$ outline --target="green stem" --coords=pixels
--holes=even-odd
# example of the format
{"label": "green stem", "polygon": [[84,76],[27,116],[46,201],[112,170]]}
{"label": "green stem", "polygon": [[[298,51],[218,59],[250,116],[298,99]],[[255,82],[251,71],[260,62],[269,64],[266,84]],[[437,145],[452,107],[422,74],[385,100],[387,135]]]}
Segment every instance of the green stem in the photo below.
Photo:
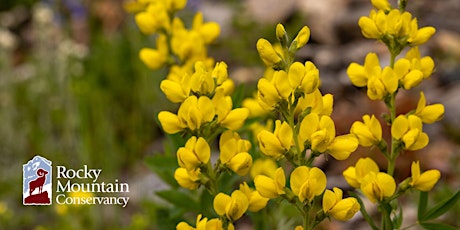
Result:
{"label": "green stem", "polygon": [[[396,148],[397,146],[397,140],[394,138],[392,138],[391,145],[391,151],[389,156],[388,163],[387,173],[392,176],[393,176],[395,167],[396,159],[397,158],[399,154]],[[392,94],[391,93],[390,99],[386,105],[390,113],[390,125],[392,125],[396,117],[396,95],[398,91],[397,91]],[[391,54],[390,65],[391,68],[394,68],[394,65],[397,54],[395,54],[395,52],[390,51]]]}

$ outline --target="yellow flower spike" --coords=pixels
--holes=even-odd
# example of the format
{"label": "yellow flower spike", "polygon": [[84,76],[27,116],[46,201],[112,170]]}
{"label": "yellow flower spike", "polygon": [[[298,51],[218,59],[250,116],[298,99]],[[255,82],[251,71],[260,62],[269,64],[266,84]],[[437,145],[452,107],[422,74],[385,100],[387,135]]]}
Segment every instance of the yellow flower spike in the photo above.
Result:
{"label": "yellow flower spike", "polygon": [[169,134],[172,134],[177,133],[185,129],[186,125],[185,124],[181,122],[180,118],[176,115],[170,112],[166,111],[162,111],[158,114],[158,118],[164,131]]}
{"label": "yellow flower spike", "polygon": [[354,152],[357,148],[359,143],[357,138],[353,135],[351,134],[347,134],[349,135],[343,135],[335,137],[332,142],[331,142],[327,148],[327,152],[333,157],[338,160],[344,160],[348,158],[352,152]]}
{"label": "yellow flower spike", "polygon": [[178,161],[180,166],[190,171],[195,169],[202,164],[205,164],[209,162],[211,150],[209,145],[204,138],[200,137],[198,138],[193,136],[186,142],[185,146],[178,149],[177,154]]}
{"label": "yellow flower spike", "polygon": [[377,9],[379,10],[390,11],[391,9],[391,4],[387,1],[389,0],[371,0],[372,5]]}
{"label": "yellow flower spike", "polygon": [[396,190],[396,185],[395,181],[393,177],[386,173],[381,172],[377,173],[373,172],[369,172],[363,179],[360,187],[362,191],[370,201],[374,203],[378,201],[382,201],[383,198],[392,196]]}
{"label": "yellow flower spike", "polygon": [[379,171],[378,165],[370,158],[366,157],[367,158],[360,158],[357,162],[354,168],[353,166],[352,166],[346,169],[343,173],[343,175],[348,184],[355,188],[359,188],[360,187],[364,177],[369,173],[378,173]]}
{"label": "yellow flower spike", "polygon": [[198,188],[200,184],[199,173],[200,175],[201,171],[199,168],[195,170],[191,171],[188,171],[187,169],[180,167],[175,170],[174,177],[175,179],[181,187],[191,190],[194,190]]}
{"label": "yellow flower spike", "polygon": [[281,62],[282,60],[280,56],[275,50],[272,45],[268,40],[262,38],[257,41],[256,47],[258,51],[260,57],[264,63],[267,67],[271,67]]}
{"label": "yellow flower spike", "polygon": [[258,159],[254,161],[253,165],[250,170],[250,174],[253,179],[258,175],[264,175],[272,179],[277,168],[277,165],[275,161],[270,158],[258,158]]}
{"label": "yellow flower spike", "polygon": [[275,172],[274,177],[272,178],[262,175],[258,175],[254,178],[254,182],[256,189],[262,197],[269,198],[271,199],[276,198],[280,195],[285,194],[284,188],[285,186],[286,180],[284,172],[282,167],[279,167]]}
{"label": "yellow flower spike", "polygon": [[380,123],[374,115],[373,114],[371,118],[369,115],[364,115],[363,118],[363,122],[358,121],[354,122],[350,130],[351,133],[354,134],[358,138],[359,144],[365,147],[369,147],[373,145],[377,145],[382,139],[382,128]]}
{"label": "yellow flower spike", "polygon": [[442,118],[444,114],[444,106],[441,104],[426,105],[426,100],[423,92],[420,92],[420,98],[414,115],[418,116],[421,119],[423,123],[431,124],[442,119]]}
{"label": "yellow flower spike", "polygon": [[421,175],[420,172],[420,165],[419,161],[413,161],[411,165],[411,180],[410,185],[414,188],[420,191],[427,192],[431,190],[437,182],[439,179],[441,175],[439,170],[434,169],[425,171]]}
{"label": "yellow flower spike", "polygon": [[213,203],[214,209],[218,215],[223,216],[227,218],[232,222],[239,219],[243,214],[247,211],[249,202],[246,196],[241,190],[236,190],[232,192],[231,196],[225,195],[227,194],[221,193],[217,194],[215,198]]}
{"label": "yellow flower spike", "polygon": [[347,69],[347,74],[349,77],[353,85],[360,87],[364,87],[367,86],[370,75],[374,72],[376,67],[377,68],[379,72],[381,67],[380,68],[379,60],[376,54],[374,53],[368,53],[365,58],[364,65],[360,65],[356,63],[351,63],[349,67]]}
{"label": "yellow flower spike", "polygon": [[305,45],[308,41],[310,37],[310,29],[306,26],[304,26],[298,33],[296,37],[294,38],[293,43],[295,42],[296,46],[296,49],[300,49],[301,47],[305,46]]}
{"label": "yellow flower spike", "polygon": [[273,84],[266,79],[264,78],[263,78],[258,81],[258,86],[257,84],[258,90],[258,100],[260,101],[261,105],[263,108],[272,110],[274,107],[281,99],[279,95],[277,90]]}
{"label": "yellow flower spike", "polygon": [[261,196],[257,190],[254,190],[250,188],[249,187],[245,181],[244,183],[240,184],[239,189],[241,191],[247,196],[249,204],[248,206],[248,210],[252,212],[257,212],[266,207],[267,203],[268,203],[269,199]]}
{"label": "yellow flower spike", "polygon": [[327,181],[326,176],[322,170],[316,167],[310,168],[306,166],[302,166],[295,168],[291,174],[290,183],[291,188],[293,193],[298,196],[301,202],[308,200],[308,202],[311,202],[315,196],[321,195],[325,189]]}
{"label": "yellow flower spike", "polygon": [[281,70],[280,71],[276,71],[273,76],[273,80],[278,93],[281,98],[285,99],[285,100],[289,98],[292,92],[292,88],[290,86],[289,81],[285,81],[288,77],[287,73],[285,71]]}
{"label": "yellow flower spike", "polygon": [[340,188],[334,187],[332,191],[330,190],[326,190],[323,196],[323,202],[322,206],[324,213],[329,215],[338,220],[345,221],[350,219],[360,210],[360,206],[356,198],[351,197],[342,199],[343,193]]}

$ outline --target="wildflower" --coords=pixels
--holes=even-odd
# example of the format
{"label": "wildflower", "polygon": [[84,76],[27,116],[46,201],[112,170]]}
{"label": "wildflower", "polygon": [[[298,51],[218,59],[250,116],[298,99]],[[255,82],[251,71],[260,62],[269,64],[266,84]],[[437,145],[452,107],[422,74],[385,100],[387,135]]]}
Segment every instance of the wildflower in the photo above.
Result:
{"label": "wildflower", "polygon": [[380,123],[374,115],[373,114],[371,118],[369,115],[364,115],[363,118],[363,122],[358,121],[354,122],[350,130],[350,133],[354,134],[358,138],[359,144],[365,147],[369,147],[373,145],[378,145],[382,140],[382,128]]}
{"label": "wildflower", "polygon": [[165,35],[159,35],[156,41],[157,49],[146,48],[142,48],[139,53],[139,57],[141,61],[151,69],[154,70],[161,68],[167,61],[168,55],[167,39]]}
{"label": "wildflower", "polygon": [[276,36],[278,40],[279,40],[282,45],[288,44],[287,43],[288,41],[288,37],[284,27],[282,24],[278,23],[276,27]]}
{"label": "wildflower", "polygon": [[246,140],[242,140],[237,133],[231,131],[227,131],[222,134],[219,142],[220,150],[220,160],[222,164],[226,166],[239,175],[242,176],[246,175],[249,171],[252,165],[252,158],[247,151],[250,149],[250,142]]}
{"label": "wildflower", "polygon": [[282,167],[279,167],[275,172],[273,179],[264,175],[257,175],[254,180],[254,182],[256,189],[259,193],[262,196],[266,198],[276,198],[280,195],[285,194],[284,190],[286,181],[284,172]]}
{"label": "wildflower", "polygon": [[217,194],[215,198],[213,203],[214,209],[218,215],[227,217],[230,221],[234,221],[240,218],[247,211],[249,203],[247,196],[243,192],[239,190],[234,190],[230,196],[226,194],[222,193]]}
{"label": "wildflower", "polygon": [[145,34],[151,34],[155,33],[161,29],[166,29],[167,31],[170,27],[170,19],[168,15],[167,10],[162,2],[156,1],[149,4],[145,11],[140,12],[135,15],[135,19],[136,23],[141,31]]}
{"label": "wildflower", "polygon": [[391,127],[391,131],[392,137],[398,140],[402,140],[404,144],[405,149],[413,151],[421,149],[425,147],[429,143],[429,138],[427,134],[422,131],[422,120],[418,117],[414,115],[410,115],[407,117],[403,115],[399,115],[394,121]]}
{"label": "wildflower", "polygon": [[215,82],[210,72],[208,72],[206,67],[204,63],[200,61],[195,63],[195,71],[190,78],[190,86],[192,91],[200,95],[208,95],[214,92],[216,85],[215,87]]}
{"label": "wildflower", "polygon": [[247,108],[249,111],[249,117],[253,118],[255,117],[259,117],[264,115],[267,114],[268,110],[265,110],[260,104],[256,98],[247,98],[243,100],[242,105],[243,108]]}
{"label": "wildflower", "polygon": [[381,69],[378,57],[375,53],[368,53],[365,58],[364,65],[360,65],[356,63],[351,63],[347,69],[347,74],[351,80],[352,84],[358,87],[363,87],[367,86],[369,77],[370,76],[374,73],[374,71],[380,72],[382,70]]}
{"label": "wildflower", "polygon": [[218,23],[214,22],[208,22],[204,23],[203,20],[203,16],[201,12],[198,12],[194,17],[192,25],[192,30],[196,31],[200,34],[202,39],[203,39],[205,44],[209,44],[213,42],[219,36],[220,32],[220,27]]}
{"label": "wildflower", "polygon": [[301,47],[305,46],[305,45],[308,41],[310,37],[310,29],[306,26],[304,26],[298,33],[296,37],[294,38],[293,43],[294,44],[296,44],[296,49],[300,49]]}
{"label": "wildflower", "polygon": [[194,190],[198,188],[200,184],[200,180],[199,176],[201,172],[199,168],[195,170],[189,171],[184,168],[180,167],[175,170],[174,177],[175,179],[181,187],[191,190]]}
{"label": "wildflower", "polygon": [[432,73],[434,69],[434,63],[433,59],[429,56],[427,56],[421,57],[420,51],[419,50],[417,46],[414,47],[413,47],[406,53],[405,58],[410,61],[411,65],[410,69],[415,69],[420,70],[423,74],[423,79],[427,79]]}
{"label": "wildflower", "polygon": [[200,137],[199,138],[192,136],[186,143],[184,147],[179,148],[177,152],[177,156],[178,162],[180,166],[189,170],[194,170],[202,164],[207,164],[210,159],[210,153],[211,153],[209,145],[204,138]]}
{"label": "wildflower", "polygon": [[338,220],[346,221],[352,218],[359,210],[360,206],[356,198],[350,197],[343,199],[343,192],[340,188],[334,187],[333,190],[327,190],[324,192],[323,199],[322,208],[324,212],[329,215]]}
{"label": "wildflower", "polygon": [[391,10],[391,6],[389,2],[387,1],[389,0],[371,0],[372,5],[377,9],[380,10],[388,11]]}
{"label": "wildflower", "polygon": [[258,175],[264,175],[268,177],[273,178],[276,170],[277,169],[277,165],[275,161],[270,158],[260,158],[256,159],[253,165],[250,170],[250,172],[251,178],[255,178]]}
{"label": "wildflower", "polygon": [[332,112],[333,108],[333,95],[329,94],[322,95],[319,89],[316,89],[315,91],[309,94],[305,94],[304,96],[299,98],[297,105],[294,112],[297,115],[304,111],[308,108],[311,110],[310,113],[315,113],[319,115],[323,115],[330,116]]}
{"label": "wildflower", "polygon": [[367,85],[367,89],[368,87],[367,93],[368,97],[372,100],[381,100],[385,96],[389,94],[393,94],[398,88],[398,78],[394,71],[389,67],[385,67],[381,73],[376,68],[372,75],[370,76]]}
{"label": "wildflower", "polygon": [[180,77],[180,79],[173,79],[175,80],[167,79],[163,80],[160,84],[160,88],[162,91],[171,102],[176,103],[180,103],[187,99],[190,94],[191,91],[189,81],[190,83],[190,79],[187,74],[183,74],[183,77]]}
{"label": "wildflower", "polygon": [[202,96],[198,98],[195,96],[190,96],[182,103],[178,111],[177,115],[167,111],[162,111],[158,114],[158,118],[165,132],[171,134],[179,132],[187,128],[193,131],[198,129],[205,123],[209,122],[214,119],[215,113],[215,109],[211,100],[207,96]]}
{"label": "wildflower", "polygon": [[326,187],[326,176],[322,170],[316,167],[310,168],[306,166],[301,166],[296,168],[295,168],[291,174],[290,183],[291,188],[293,193],[298,196],[300,201],[303,202],[306,200],[309,202],[311,202],[315,196],[321,195],[324,191]]}
{"label": "wildflower", "polygon": [[369,172],[362,180],[360,188],[361,190],[371,202],[375,203],[377,201],[382,201],[385,197],[389,197],[394,194],[396,189],[396,185],[395,181],[393,177],[386,173],[380,172],[377,173],[373,172]]}
{"label": "wildflower", "polygon": [[421,119],[423,123],[431,124],[443,118],[444,112],[444,106],[441,104],[426,105],[426,100],[423,92],[420,92],[420,98],[414,115],[415,115]]}
{"label": "wildflower", "polygon": [[355,151],[358,145],[358,141],[355,136],[349,135],[344,135],[336,137],[335,134],[336,134],[335,127],[333,120],[328,116],[320,116],[315,113],[311,113],[305,116],[300,125],[299,140],[303,143],[311,146],[311,150],[321,153],[327,152],[336,159],[341,160],[348,158],[351,152]]}
{"label": "wildflower", "polygon": [[400,82],[404,89],[410,89],[419,85],[424,78],[423,74],[424,75],[422,71],[418,69],[411,69],[411,63],[408,59],[402,58],[395,63],[395,64],[394,68],[395,72],[398,77]]}
{"label": "wildflower", "polygon": [[352,166],[348,167],[343,173],[343,175],[345,179],[349,185],[355,188],[360,188],[362,181],[363,183],[363,178],[369,173],[373,173],[377,174],[379,171],[378,165],[370,158],[366,157],[367,158],[361,158],[359,159],[354,167]]}
{"label": "wildflower", "polygon": [[295,62],[291,65],[289,69],[288,76],[289,82],[292,89],[299,89],[302,93],[307,94],[313,93],[318,87],[320,83],[319,75],[319,71],[316,67],[312,62],[308,61],[304,65],[299,62]]}
{"label": "wildflower", "polygon": [[429,170],[422,173],[420,173],[420,165],[419,161],[413,161],[411,167],[411,173],[412,173],[410,185],[414,188],[418,190],[426,192],[430,191],[440,178],[440,171],[435,169]]}
{"label": "wildflower", "polygon": [[240,108],[232,109],[233,105],[232,100],[230,96],[224,96],[224,89],[219,89],[221,90],[217,90],[212,100],[212,104],[208,106],[215,108],[215,113],[217,116],[217,122],[223,127],[227,128],[231,130],[236,130],[242,127],[249,114],[249,110],[245,108]]}
{"label": "wildflower", "polygon": [[272,45],[268,40],[262,38],[257,41],[256,47],[259,53],[259,55],[262,60],[267,67],[271,67],[280,63],[282,60],[280,56],[275,50]]}
{"label": "wildflower", "polygon": [[282,158],[286,152],[290,150],[290,149],[293,144],[293,135],[292,130],[286,122],[282,122],[278,119],[275,123],[275,129],[273,133],[269,132],[270,131],[263,130],[259,133],[258,138],[260,149],[265,155],[278,159]]}
{"label": "wildflower", "polygon": [[239,189],[241,191],[247,196],[248,200],[248,210],[252,212],[257,212],[262,209],[266,206],[269,199],[261,196],[259,192],[250,188],[249,187],[245,181],[243,184],[240,184]]}
{"label": "wildflower", "polygon": [[208,220],[209,219],[205,217],[203,218],[202,214],[197,215],[196,224],[196,229],[185,222],[181,222],[176,226],[176,230],[223,230],[222,225],[222,221],[216,218]]}

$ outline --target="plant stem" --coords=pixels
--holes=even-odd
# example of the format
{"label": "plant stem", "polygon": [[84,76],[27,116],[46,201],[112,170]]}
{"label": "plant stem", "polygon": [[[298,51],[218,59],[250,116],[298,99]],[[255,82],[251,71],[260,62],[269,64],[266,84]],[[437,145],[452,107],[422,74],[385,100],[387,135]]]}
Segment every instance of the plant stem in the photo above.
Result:
{"label": "plant stem", "polygon": [[[396,139],[392,137],[391,146],[391,151],[389,156],[388,163],[387,173],[393,177],[396,160],[397,156],[398,158],[399,153],[397,152],[396,145],[397,140]],[[388,103],[385,103],[390,113],[390,125],[392,125],[396,117],[396,95],[398,91],[397,91],[392,94],[391,93],[390,99]],[[390,65],[391,68],[394,68],[395,60],[397,55],[394,51],[390,51],[391,54]]]}

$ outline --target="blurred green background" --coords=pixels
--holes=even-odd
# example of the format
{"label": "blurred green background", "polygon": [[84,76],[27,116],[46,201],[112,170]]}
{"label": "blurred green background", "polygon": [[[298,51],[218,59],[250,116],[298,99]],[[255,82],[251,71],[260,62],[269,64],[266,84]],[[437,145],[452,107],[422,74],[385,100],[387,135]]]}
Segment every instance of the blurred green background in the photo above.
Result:
{"label": "blurred green background", "polygon": [[[144,163],[146,158],[162,151],[164,138],[154,116],[161,110],[174,110],[176,106],[168,102],[159,89],[159,82],[166,76],[166,70],[150,71],[137,59],[140,48],[153,46],[153,38],[141,34],[130,16],[124,12],[121,0],[2,0],[0,6],[0,229],[163,229],[172,227],[165,223],[173,208],[152,194],[164,187]],[[355,109],[362,101],[362,93],[347,82],[344,70],[351,61],[361,62],[368,51],[380,48],[373,43],[367,43],[362,37],[357,26],[359,16],[368,12],[370,2],[363,0],[337,1],[329,0],[323,2],[332,11],[343,5],[344,20],[328,13],[321,14],[321,8],[312,1],[270,1],[266,5],[256,0],[246,1],[190,0],[183,16],[190,18],[197,9],[203,11],[207,20],[214,20],[222,25],[222,37],[211,47],[210,56],[228,62],[230,75],[238,83],[245,83],[245,94],[250,95],[263,71],[254,46],[258,38],[263,37],[273,41],[276,22],[284,23],[289,34],[295,34],[302,25],[312,26],[311,44],[299,53],[301,60],[314,60],[321,72],[324,93],[333,93],[335,101],[334,117],[340,121],[339,133],[347,132],[352,122],[361,117],[363,108]],[[433,55],[437,66],[436,80],[422,87],[431,90],[432,101],[446,103],[446,120],[441,124],[429,129],[435,144],[420,156],[431,156],[435,152],[445,152],[426,167],[439,167],[444,176],[434,198],[439,200],[459,188],[458,175],[460,133],[456,126],[460,112],[458,104],[460,47],[459,24],[447,16],[460,7],[450,0],[444,2],[446,8],[435,2],[430,13],[423,4],[414,3],[415,14],[436,26],[441,35],[428,46],[428,53]],[[130,202],[127,208],[110,206],[60,207],[56,206],[30,207],[22,206],[22,165],[37,155],[41,155],[53,161],[53,165],[63,165],[76,169],[85,164],[92,168],[103,169],[101,181],[109,181],[117,178],[130,184]],[[460,208],[455,208],[447,219],[459,223]],[[431,17],[437,10],[445,10],[443,17]],[[364,107],[371,111],[379,109],[372,105]],[[409,106],[416,103],[407,94]],[[334,163],[323,166],[334,169]],[[311,10],[301,10],[303,6]]]}

